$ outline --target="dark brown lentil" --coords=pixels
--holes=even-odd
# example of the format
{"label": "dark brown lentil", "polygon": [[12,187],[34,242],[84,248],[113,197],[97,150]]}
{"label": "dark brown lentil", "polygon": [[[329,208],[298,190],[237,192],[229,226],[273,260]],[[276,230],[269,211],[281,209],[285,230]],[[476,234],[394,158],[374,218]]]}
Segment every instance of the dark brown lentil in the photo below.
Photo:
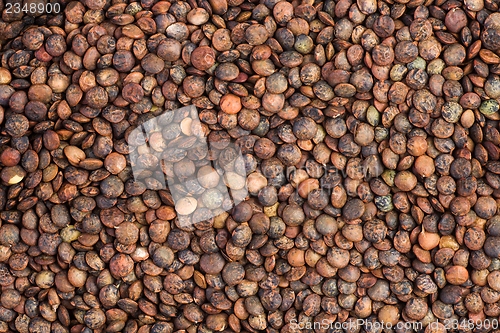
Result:
{"label": "dark brown lentil", "polygon": [[[279,1],[246,2],[241,0],[108,2],[100,1],[62,1],[60,13],[33,15],[3,11],[0,21],[0,181],[0,332],[61,332],[295,332],[298,324],[312,332],[313,323],[350,322],[360,318],[389,323],[423,321],[427,332],[445,332],[445,320],[494,321],[500,314],[500,224],[498,205],[500,197],[500,18],[498,2],[477,0],[453,1]],[[229,143],[235,141],[244,156],[240,174],[228,172],[224,180],[234,188],[248,187],[248,195],[233,209],[189,227],[182,224],[169,191],[160,188],[153,178],[132,179],[128,141],[134,128],[163,112],[193,104],[199,109],[202,125],[196,136],[207,136],[213,147],[226,153],[169,151],[177,177],[208,175],[184,190],[201,193],[202,207],[188,201],[179,209],[204,217],[208,209],[228,206],[217,187],[220,179],[206,163],[207,158],[231,165]],[[149,140],[150,148],[161,152],[187,128],[170,118]],[[160,162],[154,154],[142,154],[140,164],[153,167]]]}

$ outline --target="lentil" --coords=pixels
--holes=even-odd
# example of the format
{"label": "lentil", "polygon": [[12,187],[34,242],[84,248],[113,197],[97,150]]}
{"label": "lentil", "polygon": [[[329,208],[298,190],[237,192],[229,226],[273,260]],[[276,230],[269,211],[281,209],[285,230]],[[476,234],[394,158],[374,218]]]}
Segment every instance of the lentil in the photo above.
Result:
{"label": "lentil", "polygon": [[[303,325],[324,320],[351,322],[358,318],[395,324],[402,321],[423,321],[426,332],[444,332],[444,325],[428,326],[433,319],[482,320],[498,317],[500,238],[498,201],[500,184],[500,101],[500,16],[497,2],[477,0],[453,1],[275,1],[245,2],[241,0],[108,2],[100,1],[63,1],[60,13],[29,15],[4,11],[0,20],[1,49],[0,92],[0,331],[104,332],[295,331],[292,319]],[[158,183],[163,176],[187,180],[178,188],[183,196],[177,200]],[[201,124],[183,114],[177,120],[168,111],[186,105],[197,106]],[[134,137],[133,128],[147,126],[148,138]],[[235,206],[222,194],[226,186],[240,203]],[[194,146],[206,136],[211,149]],[[242,159],[238,160],[229,143],[241,149]],[[142,140],[145,144],[135,148],[127,143]],[[137,163],[129,157],[137,151]],[[133,174],[139,164],[142,174]],[[202,222],[189,224],[191,217]]]}

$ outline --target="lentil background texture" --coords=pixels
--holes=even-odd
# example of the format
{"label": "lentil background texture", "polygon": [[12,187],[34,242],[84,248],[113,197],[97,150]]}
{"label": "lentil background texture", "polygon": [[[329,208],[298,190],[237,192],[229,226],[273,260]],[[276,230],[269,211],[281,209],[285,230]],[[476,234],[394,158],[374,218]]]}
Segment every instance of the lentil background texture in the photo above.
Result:
{"label": "lentil background texture", "polygon": [[[498,0],[294,0],[191,0],[185,1],[59,0],[61,13],[31,13],[8,11],[4,0],[0,4],[0,332],[42,333],[299,332],[382,333],[382,326],[361,326],[357,319],[394,325],[384,332],[407,333],[413,329],[396,323],[420,322],[424,333],[452,332],[449,322],[457,322],[461,332],[496,332],[500,310],[500,16]],[[202,128],[192,129],[191,122],[173,118],[149,138],[148,147],[128,145],[134,129],[163,113],[189,105],[197,106]],[[187,195],[176,205],[169,189],[160,188],[154,168],[186,180],[200,167],[196,177],[175,189]],[[248,189],[248,195],[234,208],[220,194],[219,182],[237,190]],[[156,153],[166,150],[172,140],[183,146],[170,155],[173,170],[161,169]],[[213,149],[183,150],[193,144],[188,135],[206,136]],[[220,214],[194,224],[184,223],[191,213],[203,218],[210,208]],[[225,175],[213,173],[212,160],[227,166]],[[229,143],[240,147],[243,160],[235,161]],[[325,323],[351,323],[348,329],[334,329]],[[134,179],[132,167],[139,165],[146,171]],[[132,149],[140,149],[137,162],[129,158]],[[494,325],[471,328],[470,321]]]}

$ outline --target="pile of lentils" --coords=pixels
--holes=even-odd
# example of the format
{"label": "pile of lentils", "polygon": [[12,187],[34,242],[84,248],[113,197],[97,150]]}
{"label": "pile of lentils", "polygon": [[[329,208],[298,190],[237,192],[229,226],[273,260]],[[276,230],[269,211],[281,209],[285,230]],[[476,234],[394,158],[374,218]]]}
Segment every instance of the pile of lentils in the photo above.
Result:
{"label": "pile of lentils", "polygon": [[[42,333],[119,332],[127,333],[214,332],[338,332],[323,323],[352,323],[347,332],[382,333],[380,326],[363,327],[358,319],[376,323],[421,322],[424,333],[445,333],[445,322],[458,322],[462,332],[489,332],[494,328],[471,329],[467,322],[499,319],[500,309],[500,16],[498,0],[294,0],[190,0],[186,1],[62,0],[60,13],[27,14],[2,7],[0,26],[0,332]],[[166,111],[196,105],[206,138],[222,150],[231,142],[240,147],[245,161],[246,200],[208,220],[193,224],[180,223],[178,214],[193,207],[176,207],[169,189],[155,188],[151,178],[134,179],[127,138],[136,127]],[[161,149],[167,137],[180,131],[160,131],[155,140]],[[206,152],[197,154],[197,166],[219,157]],[[179,177],[187,176],[195,162],[181,161],[189,169],[173,167]],[[197,191],[210,191],[212,181],[200,182]],[[146,164],[161,163],[144,150]],[[405,333],[412,330],[401,326],[385,332]],[[201,209],[208,202],[193,203]]]}

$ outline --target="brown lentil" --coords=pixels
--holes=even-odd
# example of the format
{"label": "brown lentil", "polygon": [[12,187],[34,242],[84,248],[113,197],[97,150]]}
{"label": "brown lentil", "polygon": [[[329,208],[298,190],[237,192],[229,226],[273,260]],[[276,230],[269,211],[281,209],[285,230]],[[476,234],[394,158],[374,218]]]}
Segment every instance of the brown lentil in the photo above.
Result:
{"label": "brown lentil", "polygon": [[[500,221],[499,216],[500,160],[500,16],[497,2],[480,0],[450,1],[274,1],[246,2],[241,0],[105,2],[104,0],[60,2],[61,12],[32,15],[4,11],[0,20],[1,49],[0,92],[0,332],[198,332],[221,331],[250,332],[296,332],[295,323],[354,322],[358,318],[395,324],[405,321],[422,321],[426,333],[446,332],[445,324],[432,320],[490,320],[500,316]],[[201,125],[188,118],[159,120],[140,148],[128,146],[134,129],[163,113],[189,104],[198,107]],[[183,197],[175,201],[169,189],[162,188],[158,177],[190,179],[179,187]],[[129,156],[137,148],[143,173],[137,177]],[[226,184],[233,198],[244,200],[235,206],[220,198]],[[190,226],[190,216],[203,217],[214,208],[219,214]],[[194,147],[194,140],[207,137],[211,149]],[[243,160],[234,161],[230,142],[241,150]],[[225,174],[210,163],[222,163]],[[162,160],[173,162],[171,171]]]}

